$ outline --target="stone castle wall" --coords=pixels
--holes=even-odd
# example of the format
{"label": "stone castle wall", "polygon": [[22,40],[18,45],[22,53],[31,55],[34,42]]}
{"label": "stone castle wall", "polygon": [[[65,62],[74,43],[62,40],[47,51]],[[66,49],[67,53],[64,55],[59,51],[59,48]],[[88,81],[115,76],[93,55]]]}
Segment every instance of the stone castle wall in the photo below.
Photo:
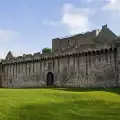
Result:
{"label": "stone castle wall", "polygon": [[14,58],[10,60],[3,60],[2,63],[1,67],[2,73],[2,87],[11,87],[15,88],[24,87],[46,87],[47,85],[47,73],[52,72],[54,76],[54,85],[60,87],[112,87],[118,85],[119,85],[120,81],[119,80],[119,74],[117,74],[120,68],[120,66],[116,64],[118,63],[120,57],[116,57],[116,56],[120,56],[119,53],[120,50],[112,49],[90,51],[88,52],[83,52],[79,53],[77,48],[73,48],[73,49],[63,52],[57,53],[48,53],[44,54],[36,53],[34,55],[30,55],[20,56],[16,58]]}
{"label": "stone castle wall", "polygon": [[52,40],[52,52],[46,52],[42,54],[40,53],[36,53],[33,55],[30,54],[16,57],[13,57],[12,53],[9,51],[5,59],[1,61],[0,66],[0,86],[3,87],[15,88],[26,87],[46,87],[48,82],[48,77],[49,73],[53,75],[54,81],[54,86],[61,87],[109,87],[120,86],[120,39],[105,25],[104,27],[103,25],[101,30],[93,30],[93,31],[75,35],[69,37],[63,38],[57,38]]}
{"label": "stone castle wall", "polygon": [[58,82],[61,82],[60,85],[70,87],[111,87],[116,86],[117,82],[116,81],[117,78],[116,69],[115,63],[116,64],[115,56],[114,58],[115,53],[114,51],[110,52],[111,51],[109,51],[97,54],[96,53],[91,55],[79,55],[74,57],[74,56],[67,59],[61,59],[60,62],[62,63],[60,67],[60,71],[58,79],[59,79]]}
{"label": "stone castle wall", "polygon": [[[52,47],[53,51],[65,50],[66,49],[70,48],[74,46],[77,46],[77,48],[84,47],[84,45],[86,45],[87,47],[88,49],[90,46],[87,46],[89,45],[92,45],[93,44],[92,40],[93,41],[97,34],[97,30],[93,30],[92,32],[88,32],[83,34],[79,34],[77,35],[64,38],[57,38],[52,40]],[[88,45],[87,45],[85,44],[88,44]]]}

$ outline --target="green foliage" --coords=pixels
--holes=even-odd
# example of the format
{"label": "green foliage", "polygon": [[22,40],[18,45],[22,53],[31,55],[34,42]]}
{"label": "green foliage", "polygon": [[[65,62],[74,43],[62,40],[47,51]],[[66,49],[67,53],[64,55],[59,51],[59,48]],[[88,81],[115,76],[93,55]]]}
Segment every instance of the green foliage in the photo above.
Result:
{"label": "green foliage", "polygon": [[43,48],[42,50],[43,54],[45,52],[52,52],[52,49],[47,47]]}
{"label": "green foliage", "polygon": [[0,89],[0,120],[120,120],[120,88],[110,89],[81,89],[75,88],[69,89],[71,88],[65,89],[50,88],[48,89]]}

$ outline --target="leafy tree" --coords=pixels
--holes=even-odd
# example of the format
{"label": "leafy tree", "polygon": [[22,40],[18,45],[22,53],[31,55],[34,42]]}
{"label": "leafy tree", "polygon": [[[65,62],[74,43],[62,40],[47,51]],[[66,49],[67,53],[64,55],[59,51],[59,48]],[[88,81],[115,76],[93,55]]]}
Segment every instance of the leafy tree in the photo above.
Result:
{"label": "leafy tree", "polygon": [[42,51],[43,53],[48,52],[52,52],[52,49],[47,47],[43,48]]}

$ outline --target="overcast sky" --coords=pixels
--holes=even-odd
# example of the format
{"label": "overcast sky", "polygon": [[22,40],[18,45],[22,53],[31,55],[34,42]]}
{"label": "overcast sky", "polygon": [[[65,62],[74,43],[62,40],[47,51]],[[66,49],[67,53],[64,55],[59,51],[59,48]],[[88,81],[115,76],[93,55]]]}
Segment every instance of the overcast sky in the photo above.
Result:
{"label": "overcast sky", "polygon": [[52,39],[58,37],[68,36],[72,34],[75,34],[95,29],[101,29],[101,25],[108,24],[108,26],[114,33],[119,34],[120,34],[120,26],[119,28],[120,22],[120,0],[0,0],[0,57],[4,58],[8,51],[12,51],[15,56],[20,55],[24,54],[23,53],[27,54],[41,51],[42,48],[47,47],[52,47]]}

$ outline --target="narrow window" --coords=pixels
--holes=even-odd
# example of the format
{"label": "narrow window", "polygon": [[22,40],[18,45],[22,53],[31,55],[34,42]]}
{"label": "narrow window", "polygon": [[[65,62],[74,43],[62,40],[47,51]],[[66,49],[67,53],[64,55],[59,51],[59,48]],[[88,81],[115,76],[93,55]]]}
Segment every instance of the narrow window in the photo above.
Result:
{"label": "narrow window", "polygon": [[59,74],[59,69],[60,65],[59,62],[59,58],[58,61],[58,72]]}
{"label": "narrow window", "polygon": [[86,59],[86,76],[88,76],[88,63]]}
{"label": "narrow window", "polygon": [[[48,68],[49,70],[52,69],[52,62],[49,62],[48,64]],[[53,66],[54,68],[54,65]]]}
{"label": "narrow window", "polygon": [[69,39],[68,41],[68,48],[69,46]]}
{"label": "narrow window", "polygon": [[33,74],[34,72],[34,61],[33,63]]}
{"label": "narrow window", "polygon": [[73,62],[74,68],[75,66],[75,60],[74,58]]}
{"label": "narrow window", "polygon": [[27,63],[25,63],[25,72],[27,75]]}

